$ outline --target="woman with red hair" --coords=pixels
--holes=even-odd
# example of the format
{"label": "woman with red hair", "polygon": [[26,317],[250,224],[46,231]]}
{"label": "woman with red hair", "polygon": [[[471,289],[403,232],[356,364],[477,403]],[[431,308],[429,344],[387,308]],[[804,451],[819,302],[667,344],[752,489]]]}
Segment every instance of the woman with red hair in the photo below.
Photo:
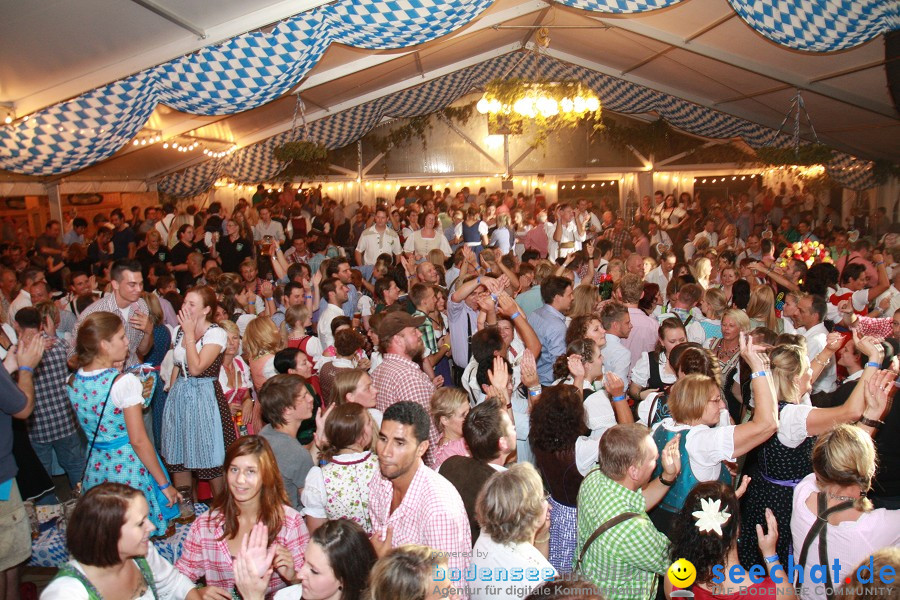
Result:
{"label": "woman with red hair", "polygon": [[183,551],[175,567],[194,582],[205,577],[208,592],[200,591],[204,597],[229,598],[235,585],[232,558],[238,555],[244,538],[249,538],[256,524],[265,525],[268,535],[268,548],[274,547],[273,570],[267,589],[267,597],[282,588],[299,582],[299,571],[304,562],[305,551],[310,536],[301,515],[289,505],[275,457],[267,441],[258,435],[241,437],[227,449],[224,468],[227,483],[221,493],[217,494],[208,512],[197,518],[184,542]]}

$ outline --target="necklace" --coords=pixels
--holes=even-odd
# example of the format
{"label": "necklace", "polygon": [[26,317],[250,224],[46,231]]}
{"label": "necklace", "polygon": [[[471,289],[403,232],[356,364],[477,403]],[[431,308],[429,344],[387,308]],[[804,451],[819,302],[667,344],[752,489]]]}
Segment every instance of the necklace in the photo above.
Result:
{"label": "necklace", "polygon": [[859,496],[855,497],[838,495],[830,493],[831,492],[826,492],[827,496],[833,500],[848,501],[854,502],[860,498]]}

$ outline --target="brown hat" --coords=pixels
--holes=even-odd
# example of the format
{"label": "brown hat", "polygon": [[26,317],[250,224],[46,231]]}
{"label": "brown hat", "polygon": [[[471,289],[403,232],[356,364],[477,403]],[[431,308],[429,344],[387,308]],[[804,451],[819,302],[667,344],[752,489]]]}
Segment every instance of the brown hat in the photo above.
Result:
{"label": "brown hat", "polygon": [[424,323],[425,317],[421,316],[415,317],[403,311],[393,311],[386,315],[380,324],[377,331],[378,337],[382,340],[393,336],[408,327],[417,328]]}

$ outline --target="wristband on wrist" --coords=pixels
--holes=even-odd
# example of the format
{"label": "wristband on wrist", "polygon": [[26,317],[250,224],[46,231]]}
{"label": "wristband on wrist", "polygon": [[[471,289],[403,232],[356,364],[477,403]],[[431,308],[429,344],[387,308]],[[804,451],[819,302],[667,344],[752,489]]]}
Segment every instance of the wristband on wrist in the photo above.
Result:
{"label": "wristband on wrist", "polygon": [[537,387],[535,388],[529,388],[528,393],[528,395],[532,397],[540,395],[542,393],[542,389],[541,387]]}
{"label": "wristband on wrist", "polygon": [[510,320],[514,320],[522,314],[518,311],[516,311],[510,316]]}
{"label": "wristband on wrist", "polygon": [[613,402],[617,402],[622,401],[626,399],[626,395],[625,394],[621,394],[623,395],[616,396],[612,398],[612,400]]}
{"label": "wristband on wrist", "polygon": [[865,363],[865,367],[872,367],[880,369],[882,363],[873,361],[870,361]]}
{"label": "wristband on wrist", "polygon": [[870,419],[862,415],[858,422],[863,425],[877,429],[884,425],[883,421],[875,419]]}
{"label": "wristband on wrist", "polygon": [[764,370],[763,371],[755,372],[751,374],[751,380],[754,379],[758,377],[765,377],[769,374]]}
{"label": "wristband on wrist", "polygon": [[164,485],[161,485],[157,484],[159,491],[163,491],[167,489],[171,486],[171,482],[167,481]]}
{"label": "wristband on wrist", "polygon": [[765,562],[769,564],[775,563],[779,562],[779,558],[777,554],[771,556],[765,557]]}
{"label": "wristband on wrist", "polygon": [[313,295],[306,295],[305,298],[308,299],[313,299]]}
{"label": "wristband on wrist", "polygon": [[18,369],[20,371],[25,371],[33,374],[34,369],[32,367],[26,366],[19,366]]}
{"label": "wristband on wrist", "polygon": [[664,478],[662,473],[658,478],[660,482],[661,483],[665,486],[670,487],[675,483],[675,480],[669,481],[665,479]]}
{"label": "wristband on wrist", "polygon": [[267,302],[273,301],[273,297],[270,297],[268,298],[263,299]]}

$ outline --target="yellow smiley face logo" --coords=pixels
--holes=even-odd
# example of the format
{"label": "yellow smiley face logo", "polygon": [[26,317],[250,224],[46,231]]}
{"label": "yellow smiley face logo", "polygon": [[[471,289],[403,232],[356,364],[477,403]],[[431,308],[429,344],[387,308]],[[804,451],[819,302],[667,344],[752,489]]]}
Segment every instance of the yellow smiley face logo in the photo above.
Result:
{"label": "yellow smiley face logo", "polygon": [[668,577],[673,586],[679,588],[688,588],[693,584],[696,578],[696,570],[693,564],[688,560],[681,558],[674,562],[669,568],[667,572]]}

